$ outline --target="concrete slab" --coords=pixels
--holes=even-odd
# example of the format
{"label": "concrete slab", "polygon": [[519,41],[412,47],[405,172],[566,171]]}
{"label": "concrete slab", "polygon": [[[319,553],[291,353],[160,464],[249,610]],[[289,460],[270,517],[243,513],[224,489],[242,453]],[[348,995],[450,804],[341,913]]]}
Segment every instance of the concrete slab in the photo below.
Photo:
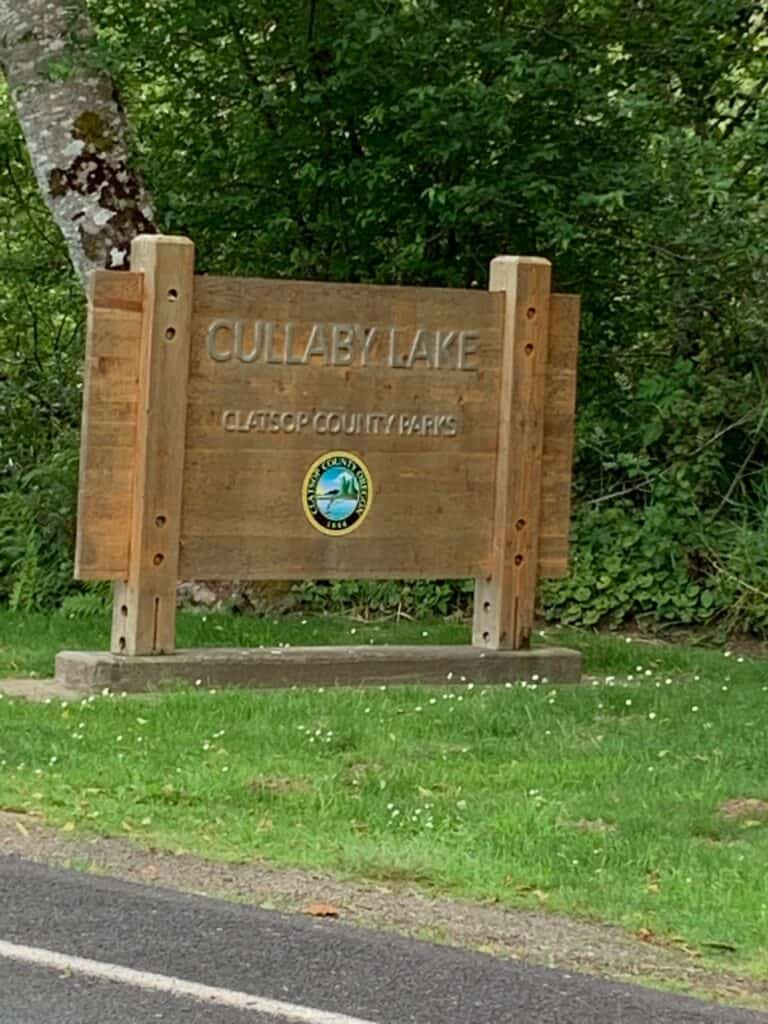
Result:
{"label": "concrete slab", "polygon": [[525,651],[486,651],[471,646],[428,645],[420,646],[328,646],[285,648],[245,649],[202,648],[182,650],[170,655],[125,657],[104,652],[61,652],[56,659],[56,681],[70,690],[96,693],[107,687],[114,691],[145,692],[172,687],[179,682],[206,686],[266,689],[299,686],[355,686],[413,684],[417,683],[445,685],[463,681],[484,684],[494,684],[547,679],[549,683],[577,683],[581,676],[581,653],[570,649],[543,647]]}
{"label": "concrete slab", "polygon": [[88,693],[73,689],[67,685],[52,679],[26,678],[22,679],[0,679],[0,694],[10,698],[21,698],[39,702],[49,699],[64,700],[76,700],[88,696]]}

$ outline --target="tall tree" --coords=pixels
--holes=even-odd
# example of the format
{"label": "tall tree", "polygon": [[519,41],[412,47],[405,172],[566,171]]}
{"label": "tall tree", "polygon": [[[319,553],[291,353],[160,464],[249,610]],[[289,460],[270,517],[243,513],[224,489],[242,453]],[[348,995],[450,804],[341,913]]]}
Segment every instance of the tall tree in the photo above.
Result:
{"label": "tall tree", "polygon": [[89,269],[101,267],[126,268],[130,243],[135,234],[154,231],[154,216],[150,197],[128,157],[127,124],[110,76],[96,69],[88,55],[93,30],[83,8],[72,0],[0,0],[0,60],[6,75],[15,111],[22,127],[36,179],[47,204],[66,241],[71,259],[83,281]]}

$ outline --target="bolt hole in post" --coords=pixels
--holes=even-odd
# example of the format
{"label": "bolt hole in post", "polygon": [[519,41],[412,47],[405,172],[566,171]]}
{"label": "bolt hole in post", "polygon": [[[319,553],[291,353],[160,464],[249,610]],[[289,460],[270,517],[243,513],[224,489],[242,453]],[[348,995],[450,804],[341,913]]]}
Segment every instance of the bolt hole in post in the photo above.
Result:
{"label": "bolt hole in post", "polygon": [[523,518],[521,518],[516,521],[515,526],[518,531],[523,529],[526,525],[526,520]]}
{"label": "bolt hole in post", "polygon": [[483,611],[487,613],[491,610],[491,605],[490,601],[485,601],[483,604]]}
{"label": "bolt hole in post", "polygon": [[534,352],[534,348],[533,344],[529,343],[527,345],[526,343],[524,350],[526,355],[530,356]]}
{"label": "bolt hole in post", "polygon": [[514,564],[517,566],[523,565],[524,559],[523,555],[519,554],[515,556],[514,560]]}
{"label": "bolt hole in post", "polygon": [[482,634],[482,638],[484,641],[488,641],[490,639],[490,635],[489,631],[484,631]]}
{"label": "bolt hole in post", "polygon": [[159,515],[155,517],[155,524],[157,527],[161,527],[165,526],[167,520],[164,515]]}
{"label": "bolt hole in post", "polygon": [[178,292],[176,288],[172,288],[168,290],[167,296],[169,301],[174,302],[178,299]]}
{"label": "bolt hole in post", "polygon": [[126,647],[126,640],[124,636],[119,638],[118,646],[120,653],[124,652]]}
{"label": "bolt hole in post", "polygon": [[156,553],[153,559],[153,565],[158,566],[162,564],[164,560],[164,555],[160,553]]}
{"label": "bolt hole in post", "polygon": [[533,307],[529,307],[526,312],[526,316],[529,320],[535,318],[537,310]]}
{"label": "bolt hole in post", "polygon": [[120,609],[120,613],[123,617],[127,617],[128,615],[128,609],[127,605],[121,605]]}
{"label": "bolt hole in post", "polygon": [[168,327],[165,332],[165,337],[167,341],[171,341],[175,339],[176,333],[176,329],[173,327]]}

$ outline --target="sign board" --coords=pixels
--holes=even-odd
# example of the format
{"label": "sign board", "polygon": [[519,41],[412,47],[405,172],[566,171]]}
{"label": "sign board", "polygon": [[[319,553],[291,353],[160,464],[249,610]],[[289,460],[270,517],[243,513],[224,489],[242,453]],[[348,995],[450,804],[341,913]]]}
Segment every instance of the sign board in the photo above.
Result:
{"label": "sign board", "polygon": [[477,578],[476,643],[494,647],[524,647],[530,632],[536,577],[564,575],[566,569],[579,299],[550,293],[550,265],[544,260],[502,257],[492,262],[491,291],[380,286],[194,276],[192,242],[177,238],[144,235],[133,243],[131,272],[95,271],[90,282],[76,572],[78,578],[117,580],[113,650],[131,654],[173,650],[177,579]]}

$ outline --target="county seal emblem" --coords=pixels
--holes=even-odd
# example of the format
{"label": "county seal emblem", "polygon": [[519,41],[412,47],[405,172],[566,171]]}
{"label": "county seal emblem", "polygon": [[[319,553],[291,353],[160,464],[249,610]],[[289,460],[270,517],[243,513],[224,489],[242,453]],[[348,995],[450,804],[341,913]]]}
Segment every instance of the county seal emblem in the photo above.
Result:
{"label": "county seal emblem", "polygon": [[360,526],[371,506],[373,494],[370,472],[364,462],[356,455],[343,451],[331,451],[318,458],[310,467],[304,479],[302,491],[303,507],[308,520],[318,530],[327,535],[337,536],[347,534]]}

